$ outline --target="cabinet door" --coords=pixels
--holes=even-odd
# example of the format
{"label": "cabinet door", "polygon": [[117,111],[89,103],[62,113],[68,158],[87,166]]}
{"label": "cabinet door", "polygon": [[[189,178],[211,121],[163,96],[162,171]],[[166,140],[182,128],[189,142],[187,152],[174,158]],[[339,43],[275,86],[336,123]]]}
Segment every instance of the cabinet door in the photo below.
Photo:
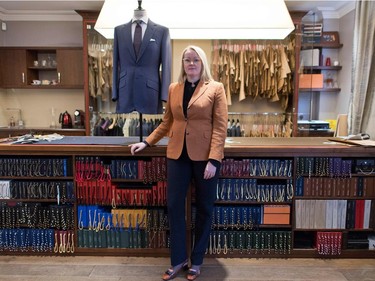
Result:
{"label": "cabinet door", "polygon": [[84,81],[83,70],[83,55],[82,48],[75,49],[57,49],[56,52],[57,68],[57,72],[58,80],[60,85],[66,87],[79,88],[83,88]]}
{"label": "cabinet door", "polygon": [[26,86],[27,77],[26,64],[26,49],[0,49],[1,65],[0,71],[1,81],[0,79],[1,86],[5,88],[22,87]]}

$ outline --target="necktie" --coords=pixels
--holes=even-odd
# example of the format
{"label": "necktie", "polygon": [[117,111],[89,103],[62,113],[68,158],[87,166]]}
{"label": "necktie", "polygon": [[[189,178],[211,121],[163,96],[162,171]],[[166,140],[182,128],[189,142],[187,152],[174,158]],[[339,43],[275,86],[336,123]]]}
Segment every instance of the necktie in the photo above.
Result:
{"label": "necktie", "polygon": [[138,59],[138,56],[142,40],[142,28],[140,24],[141,22],[141,20],[137,20],[136,23],[137,23],[135,28],[133,44],[136,56]]}

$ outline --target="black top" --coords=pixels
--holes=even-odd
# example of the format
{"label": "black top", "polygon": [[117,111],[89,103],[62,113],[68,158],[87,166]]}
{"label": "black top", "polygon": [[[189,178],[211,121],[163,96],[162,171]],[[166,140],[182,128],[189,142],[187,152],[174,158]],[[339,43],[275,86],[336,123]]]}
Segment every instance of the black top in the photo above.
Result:
{"label": "black top", "polygon": [[196,86],[199,82],[199,80],[194,83],[191,83],[186,80],[185,81],[184,88],[183,105],[183,110],[185,118],[187,118],[187,108],[190,100],[196,88]]}

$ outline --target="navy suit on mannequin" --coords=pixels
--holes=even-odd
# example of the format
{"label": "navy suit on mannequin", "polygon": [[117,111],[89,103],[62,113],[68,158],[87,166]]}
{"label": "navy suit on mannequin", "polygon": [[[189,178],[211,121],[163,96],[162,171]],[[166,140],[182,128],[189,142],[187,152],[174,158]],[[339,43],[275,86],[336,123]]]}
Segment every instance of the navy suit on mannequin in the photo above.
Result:
{"label": "navy suit on mannequin", "polygon": [[158,114],[162,113],[162,101],[166,101],[168,96],[168,90],[171,80],[171,44],[170,40],[169,29],[153,22],[146,17],[146,21],[141,24],[145,29],[138,57],[136,57],[132,39],[132,26],[135,19],[125,24],[115,27],[114,33],[113,66],[113,77],[112,100],[117,101],[116,110],[117,113],[129,113],[135,111],[145,114]]}

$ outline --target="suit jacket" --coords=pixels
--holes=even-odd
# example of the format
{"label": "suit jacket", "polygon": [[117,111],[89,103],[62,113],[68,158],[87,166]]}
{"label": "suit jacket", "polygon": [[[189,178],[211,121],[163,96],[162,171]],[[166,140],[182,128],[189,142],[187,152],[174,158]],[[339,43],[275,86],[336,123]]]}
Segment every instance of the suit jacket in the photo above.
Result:
{"label": "suit jacket", "polygon": [[[117,26],[114,31],[113,64],[113,75],[112,100],[117,102],[116,109],[117,113],[129,113],[135,111],[147,114],[158,114],[162,113],[162,101],[166,101],[168,96],[168,90],[171,80],[171,45],[169,33],[169,29],[165,27],[148,20],[147,27],[142,42],[138,59],[136,57],[132,41],[132,37],[131,30],[132,22]],[[160,74],[160,67],[162,67],[162,71]]]}
{"label": "suit jacket", "polygon": [[227,127],[228,113],[226,97],[223,84],[215,81],[206,82],[200,81],[188,105],[187,114],[186,119],[183,112],[184,83],[172,83],[169,89],[169,95],[162,123],[146,138],[147,143],[151,145],[155,144],[162,138],[168,134],[169,140],[167,150],[167,157],[173,159],[178,159],[182,152],[185,138],[188,155],[190,159],[196,161],[204,161],[209,159],[213,159],[221,162],[224,156],[224,150],[225,140],[227,133]]}

